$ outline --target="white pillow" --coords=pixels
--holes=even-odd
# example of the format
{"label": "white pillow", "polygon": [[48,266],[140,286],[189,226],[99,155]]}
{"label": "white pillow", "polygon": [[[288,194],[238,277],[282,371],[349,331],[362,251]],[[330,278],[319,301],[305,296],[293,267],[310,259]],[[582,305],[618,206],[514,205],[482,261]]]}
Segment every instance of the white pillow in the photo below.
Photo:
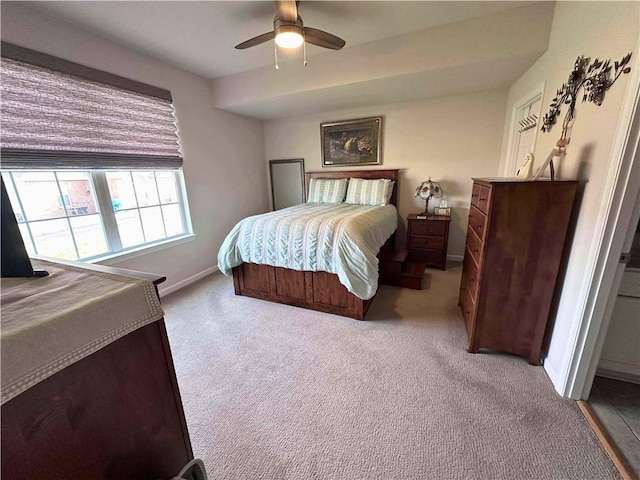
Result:
{"label": "white pillow", "polygon": [[309,184],[309,188],[308,203],[340,203],[344,202],[345,196],[347,189],[347,179],[333,179],[311,178]]}
{"label": "white pillow", "polygon": [[365,205],[383,206],[389,203],[393,190],[394,182],[389,179],[378,179],[372,180],[357,178],[350,178],[345,203]]}

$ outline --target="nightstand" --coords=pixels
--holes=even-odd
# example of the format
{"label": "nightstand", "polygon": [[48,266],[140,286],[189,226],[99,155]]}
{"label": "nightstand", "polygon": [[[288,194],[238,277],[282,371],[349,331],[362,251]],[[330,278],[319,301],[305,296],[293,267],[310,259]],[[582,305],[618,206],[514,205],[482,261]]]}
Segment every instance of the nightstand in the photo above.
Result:
{"label": "nightstand", "polygon": [[450,218],[449,216],[442,216],[430,215],[425,218],[421,218],[416,214],[410,214],[408,217],[407,234],[407,247],[409,251],[409,260],[424,262],[427,266],[440,268],[445,271]]}

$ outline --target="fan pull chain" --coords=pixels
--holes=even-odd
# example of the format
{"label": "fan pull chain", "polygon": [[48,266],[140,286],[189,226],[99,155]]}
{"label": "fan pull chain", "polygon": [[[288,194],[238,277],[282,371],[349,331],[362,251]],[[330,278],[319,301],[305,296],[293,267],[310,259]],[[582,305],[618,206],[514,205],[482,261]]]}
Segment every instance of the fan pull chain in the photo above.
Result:
{"label": "fan pull chain", "polygon": [[274,46],[275,64],[275,69],[276,71],[279,70],[278,62],[277,49],[277,45],[274,41]]}
{"label": "fan pull chain", "polygon": [[303,33],[303,64],[305,68],[307,66],[306,47],[306,35],[305,37]]}

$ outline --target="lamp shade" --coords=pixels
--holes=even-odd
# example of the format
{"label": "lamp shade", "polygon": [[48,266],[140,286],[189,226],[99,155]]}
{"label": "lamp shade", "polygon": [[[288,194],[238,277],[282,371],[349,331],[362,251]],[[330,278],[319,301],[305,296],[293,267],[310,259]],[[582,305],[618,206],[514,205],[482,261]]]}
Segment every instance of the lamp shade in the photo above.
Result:
{"label": "lamp shade", "polygon": [[432,198],[438,198],[442,197],[443,192],[441,186],[436,182],[432,181],[430,177],[427,181],[422,182],[416,189],[415,196],[425,200],[425,209],[423,214],[427,215],[428,213],[429,200]]}
{"label": "lamp shade", "polygon": [[427,201],[433,197],[438,198],[442,197],[442,189],[440,185],[436,182],[432,181],[430,177],[427,181],[422,182],[416,189],[415,196]]}

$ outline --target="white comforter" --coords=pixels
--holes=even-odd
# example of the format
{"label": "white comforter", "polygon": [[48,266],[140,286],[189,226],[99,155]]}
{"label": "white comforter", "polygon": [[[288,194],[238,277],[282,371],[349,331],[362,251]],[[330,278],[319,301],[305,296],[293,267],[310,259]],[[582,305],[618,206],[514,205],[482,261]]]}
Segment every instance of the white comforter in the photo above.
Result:
{"label": "white comforter", "polygon": [[397,227],[397,212],[395,206],[367,206],[342,203],[337,204],[307,203],[268,213],[249,217],[240,221],[227,236],[218,254],[218,268],[226,275],[230,275],[232,268],[244,262],[269,265],[303,271],[323,271],[336,274],[341,282],[351,293],[364,300],[374,297],[378,284],[378,263],[377,254],[382,246]]}

